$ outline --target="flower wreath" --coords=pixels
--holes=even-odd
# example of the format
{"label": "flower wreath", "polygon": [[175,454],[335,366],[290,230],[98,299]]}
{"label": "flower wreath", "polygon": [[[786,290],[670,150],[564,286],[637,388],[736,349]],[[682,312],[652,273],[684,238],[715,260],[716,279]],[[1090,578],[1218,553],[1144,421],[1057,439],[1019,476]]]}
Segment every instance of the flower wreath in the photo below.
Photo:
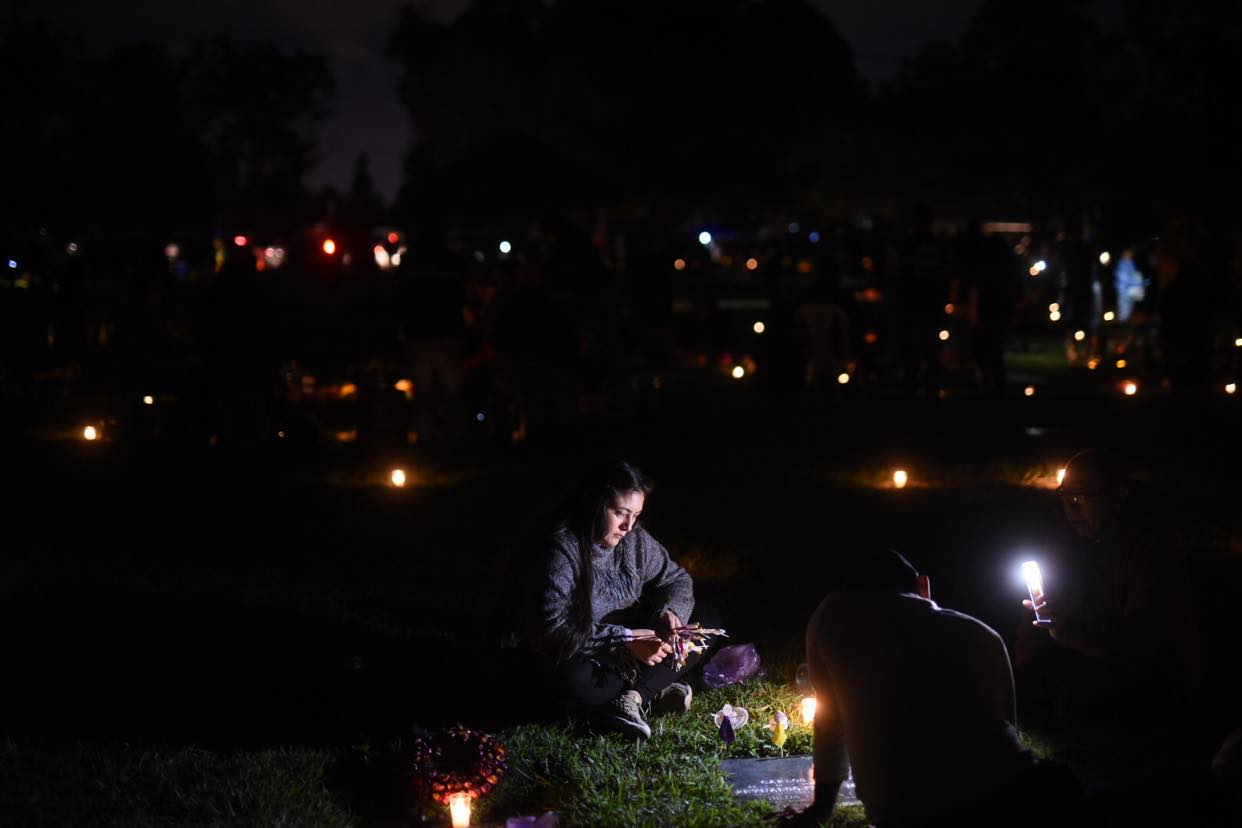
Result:
{"label": "flower wreath", "polygon": [[466,728],[460,724],[446,730],[415,740],[410,763],[411,779],[410,788],[421,795],[431,797],[447,807],[449,795],[463,791],[473,798],[486,794],[495,786],[506,770],[506,746],[493,736]]}

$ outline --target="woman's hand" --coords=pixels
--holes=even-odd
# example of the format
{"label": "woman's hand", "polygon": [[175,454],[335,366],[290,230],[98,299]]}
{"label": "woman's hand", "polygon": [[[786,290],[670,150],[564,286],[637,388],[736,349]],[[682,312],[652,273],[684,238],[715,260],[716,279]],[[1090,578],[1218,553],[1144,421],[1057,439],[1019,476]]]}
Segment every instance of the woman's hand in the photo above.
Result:
{"label": "woman's hand", "polygon": [[672,643],[674,630],[682,626],[682,623],[676,614],[671,610],[665,610],[657,620],[656,625],[656,632],[664,641]]}
{"label": "woman's hand", "polygon": [[664,658],[672,653],[672,646],[659,638],[654,630],[648,629],[633,629],[632,633],[636,640],[629,641],[626,645],[634,656],[642,663],[648,666],[654,666],[660,663]]}

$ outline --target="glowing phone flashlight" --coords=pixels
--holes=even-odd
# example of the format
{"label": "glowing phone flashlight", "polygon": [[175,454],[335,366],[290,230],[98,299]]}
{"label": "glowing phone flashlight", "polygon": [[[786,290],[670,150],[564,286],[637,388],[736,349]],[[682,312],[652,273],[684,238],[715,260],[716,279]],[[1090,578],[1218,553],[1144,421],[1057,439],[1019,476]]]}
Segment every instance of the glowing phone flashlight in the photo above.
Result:
{"label": "glowing phone flashlight", "polygon": [[[1036,561],[1026,561],[1021,564],[1021,573],[1026,584],[1032,605],[1036,607],[1043,603],[1045,597],[1040,567]],[[1035,619],[1037,623],[1044,624],[1049,623],[1048,619],[1040,615],[1039,609],[1035,609]]]}

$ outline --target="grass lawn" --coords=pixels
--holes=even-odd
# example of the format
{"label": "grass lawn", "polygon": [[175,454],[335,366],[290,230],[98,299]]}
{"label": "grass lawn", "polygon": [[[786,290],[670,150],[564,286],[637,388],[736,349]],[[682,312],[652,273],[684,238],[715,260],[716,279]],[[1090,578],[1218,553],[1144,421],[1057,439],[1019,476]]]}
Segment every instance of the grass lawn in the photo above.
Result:
{"label": "grass lawn", "polygon": [[[431,730],[457,722],[501,736],[509,748],[509,770],[500,785],[477,804],[483,821],[555,810],[567,826],[759,826],[773,809],[734,801],[718,767],[721,759],[780,755],[764,726],[778,709],[794,719],[785,753],[809,754],[812,735],[798,720],[792,677],[806,619],[819,600],[827,561],[864,543],[891,543],[932,575],[934,597],[1012,635],[1022,594],[1012,575],[1016,558],[1056,516],[1048,479],[1071,450],[1099,441],[1146,447],[1146,459],[1166,472],[1166,507],[1184,516],[1210,645],[1219,665],[1242,656],[1236,618],[1242,533],[1231,480],[1238,457],[1235,409],[1218,406],[1181,414],[1158,401],[1062,401],[1042,394],[1030,400],[781,405],[762,397],[668,412],[660,421],[608,427],[572,446],[426,467],[423,483],[398,492],[376,484],[389,458],[312,456],[293,467],[263,460],[238,466],[109,455],[110,447],[28,448],[6,459],[15,481],[10,538],[38,538],[37,543],[0,543],[0,643],[8,661],[0,697],[0,825],[311,825],[406,826],[418,823],[402,796],[408,777],[394,761],[419,725]],[[768,679],[698,695],[691,716],[656,718],[648,742],[596,735],[567,723],[519,724],[521,709],[490,715],[505,699],[486,667],[482,607],[508,607],[503,560],[540,508],[566,493],[579,459],[589,452],[628,455],[659,480],[645,524],[695,576],[696,593],[718,610],[733,642],[754,642],[768,668]],[[1027,734],[1038,752],[1070,760],[1094,781],[1134,781],[1159,763],[1205,761],[1205,756],[1169,757],[1133,745],[1143,723],[1101,720],[1101,728]],[[751,721],[725,746],[708,716],[726,703],[748,707]],[[886,483],[897,464],[910,470],[912,484],[900,493]],[[864,825],[855,807],[837,815],[833,825]],[[1180,442],[1152,439],[1158,434],[1190,435]]]}

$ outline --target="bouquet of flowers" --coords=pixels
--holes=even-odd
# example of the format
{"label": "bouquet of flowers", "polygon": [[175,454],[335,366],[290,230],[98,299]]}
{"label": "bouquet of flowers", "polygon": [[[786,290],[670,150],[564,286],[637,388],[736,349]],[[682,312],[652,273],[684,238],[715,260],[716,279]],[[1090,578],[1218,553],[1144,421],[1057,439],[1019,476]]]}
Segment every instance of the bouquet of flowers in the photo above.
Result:
{"label": "bouquet of flowers", "polygon": [[447,806],[449,797],[455,793],[464,792],[475,798],[488,793],[504,774],[507,766],[505,745],[492,736],[457,725],[449,729],[415,741],[409,768],[412,774],[410,786],[415,792],[428,796]]}
{"label": "bouquet of flowers", "polygon": [[[679,672],[684,668],[686,660],[690,654],[705,650],[710,640],[717,636],[728,637],[725,629],[706,628],[696,623],[673,628],[672,633],[673,661],[674,670]],[[640,636],[631,640],[658,640],[660,636]]]}

